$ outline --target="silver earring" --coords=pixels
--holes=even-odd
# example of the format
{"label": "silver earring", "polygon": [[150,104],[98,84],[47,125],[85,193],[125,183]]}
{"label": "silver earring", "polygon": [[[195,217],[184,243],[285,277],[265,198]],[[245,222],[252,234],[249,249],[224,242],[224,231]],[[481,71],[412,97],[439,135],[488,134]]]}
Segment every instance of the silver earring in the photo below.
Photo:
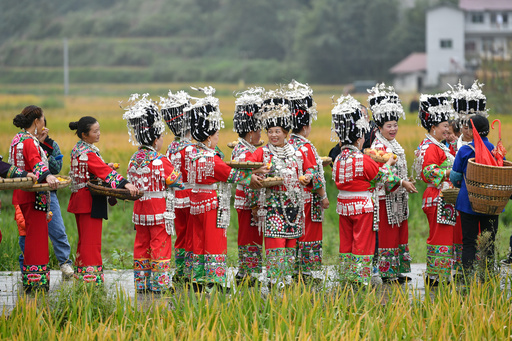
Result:
{"label": "silver earring", "polygon": [[211,147],[211,140],[209,140],[208,143],[208,147]]}
{"label": "silver earring", "polygon": [[37,127],[36,126],[34,133],[34,135],[37,135],[38,133]]}
{"label": "silver earring", "polygon": [[252,136],[251,134],[249,141],[250,144],[252,144]]}

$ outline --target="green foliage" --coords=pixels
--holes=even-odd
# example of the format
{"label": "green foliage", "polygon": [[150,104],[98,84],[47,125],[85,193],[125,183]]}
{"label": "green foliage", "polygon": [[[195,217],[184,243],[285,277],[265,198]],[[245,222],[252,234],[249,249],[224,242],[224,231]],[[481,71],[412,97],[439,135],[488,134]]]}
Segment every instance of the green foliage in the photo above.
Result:
{"label": "green foliage", "polygon": [[409,53],[423,47],[424,37],[423,28],[425,6],[417,6],[410,10],[403,8],[397,0],[320,0],[248,1],[226,0],[208,1],[204,0],[140,1],[133,0],[87,1],[70,0],[65,3],[45,1],[37,6],[27,0],[18,1],[6,0],[0,14],[0,66],[4,69],[0,78],[3,83],[62,82],[62,75],[59,69],[63,62],[63,38],[68,38],[69,44],[71,82],[124,82],[205,81],[230,82],[241,80],[248,82],[279,82],[305,76],[310,81],[325,83],[346,83],[357,78],[386,79],[391,66]]}

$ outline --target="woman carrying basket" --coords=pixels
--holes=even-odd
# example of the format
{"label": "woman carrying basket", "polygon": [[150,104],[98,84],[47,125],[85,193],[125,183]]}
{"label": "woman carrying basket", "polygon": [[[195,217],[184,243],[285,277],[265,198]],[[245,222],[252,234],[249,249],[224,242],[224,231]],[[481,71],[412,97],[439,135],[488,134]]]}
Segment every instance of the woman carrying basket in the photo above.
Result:
{"label": "woman carrying basket", "polygon": [[[29,192],[21,190],[13,190],[12,205],[19,205],[26,219],[26,235],[22,276],[24,290],[40,289],[48,290],[50,283],[48,263],[49,259],[47,217],[49,213],[50,192]],[[20,169],[34,174],[37,178],[37,182],[47,182],[51,189],[57,189],[58,179],[49,172],[48,161],[45,153],[41,147],[37,135],[44,127],[44,115],[42,109],[33,105],[24,108],[22,112],[13,119],[13,125],[24,130],[16,134],[11,143],[10,150],[9,162]]]}
{"label": "woman carrying basket", "polygon": [[399,189],[390,193],[386,193],[382,184],[377,187],[379,203],[378,261],[380,274],[383,282],[396,283],[403,283],[412,279],[403,274],[411,272],[411,258],[408,245],[408,224],[409,208],[408,203],[409,193],[417,193],[415,186],[408,179],[405,151],[396,139],[399,127],[398,122],[400,118],[406,119],[400,99],[392,87],[386,87],[383,83],[371,89],[371,94],[368,99],[373,116],[373,120],[378,128],[375,134],[375,138],[371,146],[373,149],[387,153],[392,153],[397,156],[397,161],[392,170],[401,178]]}
{"label": "woman carrying basket", "polygon": [[228,183],[234,183],[246,185],[260,183],[255,174],[267,171],[262,167],[254,171],[231,168],[224,162],[215,150],[219,137],[219,130],[224,124],[219,110],[218,99],[213,96],[215,89],[208,87],[203,89],[207,96],[198,100],[191,107],[191,135],[197,141],[190,155],[190,166],[188,174],[188,180],[192,188],[190,196],[190,214],[187,229],[191,229],[193,252],[192,283],[196,291],[210,291],[216,288],[226,291],[227,269],[226,261],[227,251],[227,242],[226,231],[230,221],[230,204],[231,190]]}
{"label": "woman carrying basket", "polygon": [[[252,275],[259,275],[262,271],[262,255],[263,233],[258,229],[257,218],[257,208],[259,191],[240,184],[236,188],[234,206],[237,212],[238,218],[238,271],[236,277],[237,282],[241,283],[245,281],[250,285],[254,285],[257,279]],[[252,88],[238,94],[235,103],[236,107],[233,120],[234,130],[239,135],[238,142],[234,147],[231,156],[231,160],[243,162],[252,155],[256,149],[261,137],[261,111],[263,88]]]}
{"label": "woman carrying basket", "polygon": [[377,210],[373,205],[379,201],[374,200],[374,192],[377,183],[384,183],[386,193],[398,188],[401,179],[393,173],[392,167],[397,161],[392,157],[381,167],[367,155],[363,154],[360,150],[364,142],[364,136],[370,129],[369,124],[363,113],[359,102],[349,95],[340,97],[332,111],[332,132],[336,134],[341,144],[341,151],[334,161],[332,177],[339,191],[336,210],[339,215],[340,246],[339,247],[341,268],[340,278],[364,285],[369,285],[375,248],[377,223],[376,218]]}
{"label": "woman carrying basket", "polygon": [[134,279],[137,292],[145,292],[162,293],[172,288],[171,277],[172,236],[174,232],[174,191],[167,188],[176,187],[183,188],[179,171],[175,169],[167,157],[159,152],[164,144],[162,134],[165,129],[161,114],[157,107],[148,99],[145,93],[140,100],[138,94],[133,94],[130,99],[131,105],[125,108],[126,112],[123,117],[127,122],[131,142],[138,144],[138,151],[134,153],[129,162],[127,173],[128,180],[140,190],[144,190],[144,195],[134,202],[132,221],[135,225],[136,235],[134,245]]}
{"label": "woman carrying basket", "polygon": [[[488,263],[493,261],[496,234],[498,229],[498,215],[487,215],[474,212],[471,206],[466,185],[465,178],[469,159],[475,157],[475,145],[474,140],[470,144],[462,146],[456,155],[450,178],[455,187],[460,187],[455,208],[460,213],[463,239],[462,256],[462,264],[466,276],[472,270],[476,255],[476,249],[477,239],[480,234],[487,231],[490,232],[489,247],[486,254]],[[494,144],[490,143],[487,137],[489,130],[489,121],[485,116],[477,114],[471,116],[470,121],[480,136],[486,148],[491,152],[494,148]],[[478,112],[484,112],[485,108],[479,107]]]}
{"label": "woman carrying basket", "polygon": [[270,176],[283,178],[283,184],[263,189],[259,195],[258,212],[258,222],[260,230],[264,233],[267,265],[266,266],[267,272],[271,285],[284,282],[286,278],[294,275],[296,270],[296,249],[297,239],[304,234],[304,191],[303,187],[309,184],[314,175],[313,165],[309,161],[301,150],[296,151],[294,147],[286,141],[287,134],[292,127],[289,106],[282,93],[272,91],[265,94],[266,98],[263,104],[262,120],[263,126],[267,131],[268,143],[264,146],[259,148],[250,156],[249,161],[263,162],[268,165]]}
{"label": "woman carrying basket", "polygon": [[71,166],[70,170],[71,184],[71,195],[67,211],[75,214],[78,232],[78,240],[75,264],[76,268],[75,278],[81,281],[99,285],[104,283],[101,249],[102,219],[107,219],[107,201],[105,196],[92,196],[86,184],[90,180],[99,180],[105,182],[110,188],[127,188],[133,196],[138,195],[138,189],[113,169],[113,164],[106,164],[102,158],[99,150],[94,144],[100,141],[100,124],[94,117],[86,116],[77,121],[69,123],[70,130],[75,130],[79,140],[71,151]]}

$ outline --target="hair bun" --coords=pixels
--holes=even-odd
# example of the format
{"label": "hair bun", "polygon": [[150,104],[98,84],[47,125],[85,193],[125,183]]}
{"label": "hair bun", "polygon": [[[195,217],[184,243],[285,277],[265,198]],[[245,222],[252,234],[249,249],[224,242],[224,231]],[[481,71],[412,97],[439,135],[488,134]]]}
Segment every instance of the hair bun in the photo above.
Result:
{"label": "hair bun", "polygon": [[73,121],[75,122],[70,122],[69,124],[69,128],[72,130],[77,130],[78,128],[78,121]]}

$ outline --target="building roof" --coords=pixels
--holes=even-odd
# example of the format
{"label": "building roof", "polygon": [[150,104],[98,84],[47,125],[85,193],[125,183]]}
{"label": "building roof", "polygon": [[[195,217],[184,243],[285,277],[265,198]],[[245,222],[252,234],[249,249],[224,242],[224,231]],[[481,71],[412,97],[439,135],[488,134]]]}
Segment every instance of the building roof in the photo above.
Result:
{"label": "building roof", "polygon": [[512,10],[512,1],[508,0],[459,0],[459,7],[466,11],[479,11],[494,10],[492,11],[501,10]]}
{"label": "building roof", "polygon": [[390,72],[395,74],[400,73],[407,73],[421,71],[425,71],[427,68],[427,62],[426,53],[420,53],[416,52],[412,53],[404,59],[390,69]]}

